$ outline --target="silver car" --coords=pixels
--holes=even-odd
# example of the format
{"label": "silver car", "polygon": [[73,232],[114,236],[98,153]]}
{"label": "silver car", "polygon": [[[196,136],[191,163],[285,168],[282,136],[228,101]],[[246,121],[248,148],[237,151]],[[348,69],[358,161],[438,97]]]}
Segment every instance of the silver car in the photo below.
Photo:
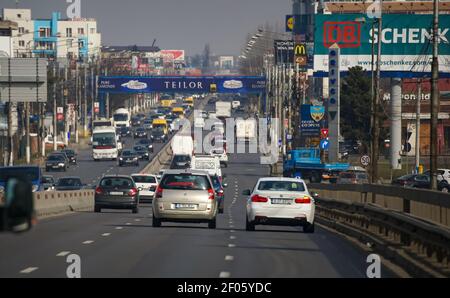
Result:
{"label": "silver car", "polygon": [[153,216],[152,223],[153,227],[160,227],[162,222],[208,223],[209,229],[216,229],[216,218],[218,211],[218,204],[213,184],[210,177],[206,172],[188,169],[183,170],[166,170],[155,192],[152,208],[153,208]]}

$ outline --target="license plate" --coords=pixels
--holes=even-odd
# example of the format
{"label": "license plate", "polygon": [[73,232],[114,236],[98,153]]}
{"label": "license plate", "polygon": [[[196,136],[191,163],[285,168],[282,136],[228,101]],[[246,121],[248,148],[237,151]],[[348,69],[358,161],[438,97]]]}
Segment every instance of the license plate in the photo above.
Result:
{"label": "license plate", "polygon": [[122,196],[123,194],[123,192],[110,192],[110,195],[118,196]]}
{"label": "license plate", "polygon": [[287,205],[291,204],[292,200],[288,199],[273,199],[271,200],[272,204],[278,204]]}
{"label": "license plate", "polygon": [[52,168],[56,169],[60,167],[58,166],[52,166]]}
{"label": "license plate", "polygon": [[197,205],[195,204],[174,204],[175,209],[196,209]]}

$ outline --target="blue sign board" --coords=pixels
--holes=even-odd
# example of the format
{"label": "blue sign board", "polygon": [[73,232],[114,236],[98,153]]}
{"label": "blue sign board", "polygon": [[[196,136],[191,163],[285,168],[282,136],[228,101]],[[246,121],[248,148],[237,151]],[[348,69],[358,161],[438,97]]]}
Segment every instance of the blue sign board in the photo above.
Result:
{"label": "blue sign board", "polygon": [[[300,125],[300,132],[302,137],[320,137],[320,130],[322,127],[326,127],[325,119],[321,113],[315,113],[316,109],[311,109],[311,105],[301,105],[301,111],[300,116],[301,114]],[[320,111],[324,113],[326,111]]]}
{"label": "blue sign board", "polygon": [[101,93],[147,93],[151,92],[182,93],[265,93],[266,87],[266,78],[262,76],[261,77],[249,76],[223,76],[217,77],[213,76],[205,77],[183,77],[185,76],[172,77],[154,76],[152,77],[128,76],[122,77],[99,77],[98,90]]}
{"label": "blue sign board", "polygon": [[320,148],[323,150],[328,150],[329,148],[329,144],[330,144],[329,140],[325,139],[322,139],[320,143]]}

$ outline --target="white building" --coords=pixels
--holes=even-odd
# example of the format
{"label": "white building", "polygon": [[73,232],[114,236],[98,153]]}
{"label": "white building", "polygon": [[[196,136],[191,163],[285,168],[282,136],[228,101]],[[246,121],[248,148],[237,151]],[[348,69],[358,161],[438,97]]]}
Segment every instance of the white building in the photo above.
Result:
{"label": "white building", "polygon": [[31,57],[34,46],[34,22],[31,17],[31,9],[11,9],[3,8],[3,20],[8,21],[12,21],[18,24],[18,30],[13,31],[12,45],[13,49],[13,57]]}

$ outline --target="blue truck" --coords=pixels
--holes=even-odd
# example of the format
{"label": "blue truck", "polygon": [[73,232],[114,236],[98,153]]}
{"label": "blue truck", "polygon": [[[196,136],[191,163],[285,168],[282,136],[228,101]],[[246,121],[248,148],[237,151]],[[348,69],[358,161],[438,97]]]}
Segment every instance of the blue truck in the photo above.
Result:
{"label": "blue truck", "polygon": [[311,183],[319,183],[325,179],[330,180],[330,182],[335,182],[340,172],[348,170],[350,166],[348,163],[323,163],[321,159],[320,149],[316,148],[301,148],[293,150],[287,152],[287,157],[283,163],[283,176],[288,177],[300,177],[303,179],[309,179]]}

